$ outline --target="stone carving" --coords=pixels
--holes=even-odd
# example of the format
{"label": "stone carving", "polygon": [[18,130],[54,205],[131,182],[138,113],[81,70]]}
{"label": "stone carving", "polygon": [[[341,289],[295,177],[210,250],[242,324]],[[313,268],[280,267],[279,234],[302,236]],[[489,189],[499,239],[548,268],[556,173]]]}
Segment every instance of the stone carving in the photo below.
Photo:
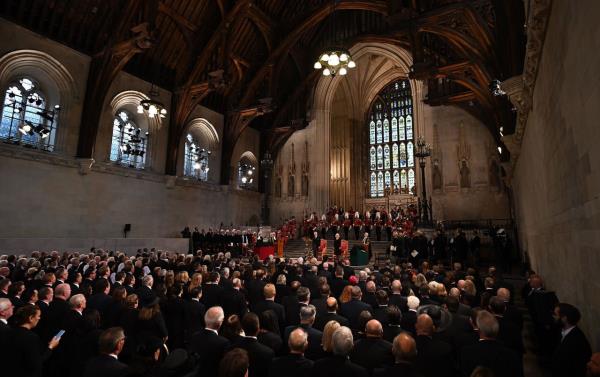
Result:
{"label": "stone carving", "polygon": [[443,185],[442,178],[441,170],[439,166],[439,162],[437,159],[433,161],[432,182],[432,186],[434,190],[441,190]]}
{"label": "stone carving", "polygon": [[282,183],[281,177],[278,176],[275,181],[275,187],[274,194],[275,192],[275,197],[279,198],[281,197]]}
{"label": "stone carving", "polygon": [[295,176],[293,175],[289,175],[288,180],[288,196],[293,198],[295,195]]}
{"label": "stone carving", "polygon": [[520,153],[520,147],[525,130],[529,113],[531,109],[536,79],[540,60],[542,55],[547,26],[552,6],[552,0],[529,0],[529,12],[527,16],[527,43],[525,57],[523,75],[507,80],[500,85],[507,93],[511,101],[518,110],[516,127],[513,135],[504,137],[503,141],[511,153],[511,165],[509,169],[505,169],[507,172],[507,181],[510,181],[510,176]]}
{"label": "stone carving", "polygon": [[291,146],[291,151],[290,162],[288,168],[288,197],[292,197],[292,199],[295,195],[295,179],[296,167],[294,153],[294,143],[292,143]]}
{"label": "stone carving", "polygon": [[443,184],[443,177],[441,164],[442,158],[442,153],[441,148],[439,143],[438,126],[437,124],[433,124],[433,136],[432,161],[432,186],[433,190],[442,190]]}
{"label": "stone carving", "polygon": [[457,147],[457,156],[459,165],[460,181],[460,188],[468,188],[471,186],[470,173],[469,163],[471,155],[471,151],[470,146],[466,141],[464,133],[464,125],[461,120],[459,127],[459,143]]}
{"label": "stone carving", "polygon": [[305,141],[305,144],[304,159],[302,163],[302,170],[301,191],[301,195],[305,197],[309,196],[308,195],[309,179],[308,174],[309,176],[310,165],[308,155],[308,141]]}

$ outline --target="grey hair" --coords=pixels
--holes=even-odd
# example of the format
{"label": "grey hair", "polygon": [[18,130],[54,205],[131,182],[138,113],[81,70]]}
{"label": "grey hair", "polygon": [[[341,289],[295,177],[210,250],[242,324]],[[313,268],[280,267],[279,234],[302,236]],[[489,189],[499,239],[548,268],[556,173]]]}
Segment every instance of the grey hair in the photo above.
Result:
{"label": "grey hair", "polygon": [[480,334],[490,338],[494,338],[498,335],[499,329],[499,324],[497,320],[494,315],[487,311],[483,310],[477,314],[476,323],[479,330]]}
{"label": "grey hair", "polygon": [[69,299],[69,304],[70,302],[71,307],[76,308],[80,308],[83,304],[84,301],[85,303],[85,296],[82,294],[76,294]]}
{"label": "grey hair", "polygon": [[0,298],[0,312],[7,310],[11,305],[11,303],[10,299],[6,298]]}
{"label": "grey hair", "polygon": [[316,310],[315,306],[311,305],[305,305],[307,306],[302,306],[300,309],[300,317],[301,321],[306,321],[315,318],[316,314]]}
{"label": "grey hair", "polygon": [[342,326],[336,330],[333,334],[332,339],[332,348],[333,354],[341,356],[345,356],[349,355],[353,348],[354,344],[352,332],[348,327]]}
{"label": "grey hair", "polygon": [[153,283],[153,276],[149,274],[149,275],[144,276],[142,281],[144,285],[149,285]]}
{"label": "grey hair", "polygon": [[415,310],[419,307],[420,303],[420,299],[415,296],[409,296],[407,299],[407,305],[409,309],[411,309]]}

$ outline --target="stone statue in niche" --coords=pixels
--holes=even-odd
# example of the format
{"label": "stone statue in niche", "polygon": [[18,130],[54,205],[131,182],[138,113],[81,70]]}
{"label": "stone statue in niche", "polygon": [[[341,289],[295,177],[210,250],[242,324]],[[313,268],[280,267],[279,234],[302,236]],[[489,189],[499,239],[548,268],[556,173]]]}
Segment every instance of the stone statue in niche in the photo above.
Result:
{"label": "stone statue in niche", "polygon": [[490,186],[499,190],[501,189],[500,169],[496,161],[492,160],[489,171],[489,182]]}
{"label": "stone statue in niche", "polygon": [[308,196],[308,192],[309,180],[308,175],[304,174],[302,177],[301,188],[301,195],[304,196]]}
{"label": "stone statue in niche", "polygon": [[441,170],[439,166],[439,161],[435,160],[434,159],[433,166],[432,179],[433,189],[436,190],[441,190],[442,186],[442,177]]}
{"label": "stone statue in niche", "polygon": [[469,188],[471,184],[470,179],[470,171],[466,160],[462,160],[461,162],[460,171],[460,184],[461,188]]}
{"label": "stone statue in niche", "polygon": [[275,186],[275,197],[281,198],[281,194],[282,186],[281,177],[277,177],[276,179]]}
{"label": "stone statue in niche", "polygon": [[288,196],[290,197],[294,197],[295,195],[295,177],[292,175],[291,174],[288,178]]}

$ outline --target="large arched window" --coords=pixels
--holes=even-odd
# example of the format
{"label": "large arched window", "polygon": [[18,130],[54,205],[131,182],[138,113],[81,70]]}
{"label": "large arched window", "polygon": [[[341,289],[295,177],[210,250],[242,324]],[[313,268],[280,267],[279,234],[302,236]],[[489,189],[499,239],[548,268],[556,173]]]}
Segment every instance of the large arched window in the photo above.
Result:
{"label": "large arched window", "polygon": [[5,91],[0,128],[0,139],[33,148],[53,151],[56,132],[56,123],[59,106],[49,109],[45,96],[39,88],[38,84],[28,77],[24,77],[12,82]]}
{"label": "large arched window", "polygon": [[371,108],[367,125],[369,132],[369,143],[368,147],[370,176],[370,197],[383,197],[386,188],[407,193],[411,193],[415,184],[413,110],[411,88],[408,80],[398,80],[385,87],[377,96]]}
{"label": "large arched window", "polygon": [[255,156],[252,152],[248,151],[243,153],[238,163],[238,187],[243,189],[250,190],[257,190],[258,186],[258,181],[257,160]]}
{"label": "large arched window", "polygon": [[147,131],[143,130],[137,126],[131,113],[123,109],[119,109],[113,119],[113,123],[112,140],[110,154],[110,160],[123,166],[140,169],[144,169],[146,158],[147,140],[149,135]]}
{"label": "large arched window", "polygon": [[183,172],[184,176],[196,178],[201,181],[209,181],[210,176],[208,172],[212,169],[211,163],[213,159],[212,152],[218,149],[219,139],[217,132],[210,122],[203,118],[196,118],[189,123],[184,142],[184,157]]}

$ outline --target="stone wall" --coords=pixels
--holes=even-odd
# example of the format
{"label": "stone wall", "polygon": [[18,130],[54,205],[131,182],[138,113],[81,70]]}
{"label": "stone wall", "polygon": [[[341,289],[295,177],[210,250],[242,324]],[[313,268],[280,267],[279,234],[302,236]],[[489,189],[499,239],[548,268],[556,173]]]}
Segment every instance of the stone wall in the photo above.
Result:
{"label": "stone wall", "polygon": [[596,278],[600,259],[600,133],[597,111],[600,95],[600,54],[600,30],[597,26],[596,14],[600,14],[600,3],[593,0],[553,2],[533,97],[533,106],[528,118],[519,158],[516,165],[513,181],[521,246],[529,255],[533,269],[542,275],[548,289],[555,290],[560,300],[576,305],[582,311],[582,325],[596,350],[600,345],[600,330],[593,324],[600,316],[600,298],[597,294],[600,284]]}
{"label": "stone wall", "polygon": [[[64,70],[72,83],[52,83],[50,77],[33,62],[27,60],[11,71],[9,67],[0,72],[0,85],[3,92],[9,81],[23,75],[30,75],[49,91],[49,96],[63,106],[59,116],[58,130],[61,140],[56,152],[40,152],[0,142],[0,235],[5,245],[14,245],[20,238],[38,238],[109,239],[121,237],[124,224],[132,224],[132,232],[127,236],[135,238],[177,237],[183,226],[218,227],[222,221],[225,226],[245,224],[260,216],[260,193],[236,189],[236,185],[219,185],[221,154],[220,145],[212,151],[208,184],[184,177],[171,177],[164,175],[169,122],[168,117],[159,122],[150,122],[143,116],[135,114],[135,103],[125,101],[139,124],[150,131],[146,169],[138,170],[117,166],[109,161],[112,123],[116,110],[112,105],[115,98],[127,91],[148,95],[151,84],[122,71],[113,83],[105,100],[94,155],[95,162],[79,161],[75,157],[90,58],[82,54],[4,20],[0,19],[0,33],[3,37],[0,47],[0,60],[18,50],[31,50],[49,58]],[[241,154],[248,151],[258,156],[259,139],[257,130],[249,129],[238,139],[231,164],[236,164]],[[220,141],[223,133],[223,115],[198,105],[191,118],[205,118],[214,128]],[[159,88],[160,101],[170,106],[171,93]],[[177,170],[181,174],[183,165],[183,146]]]}

